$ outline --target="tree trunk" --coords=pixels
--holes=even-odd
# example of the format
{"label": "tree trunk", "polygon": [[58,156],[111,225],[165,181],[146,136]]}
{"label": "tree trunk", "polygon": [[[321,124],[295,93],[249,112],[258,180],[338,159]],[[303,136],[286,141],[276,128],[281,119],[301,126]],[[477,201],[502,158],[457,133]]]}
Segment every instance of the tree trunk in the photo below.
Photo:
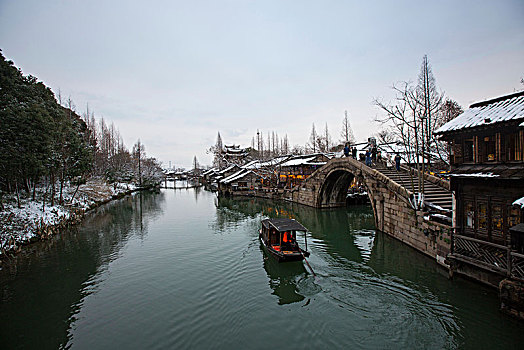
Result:
{"label": "tree trunk", "polygon": [[45,214],[45,204],[47,193],[48,186],[47,185],[47,180],[46,178],[46,183],[44,185],[43,204],[42,202],[43,208],[42,206],[42,210]]}
{"label": "tree trunk", "polygon": [[54,182],[55,184],[55,180],[54,173],[51,173],[50,181],[51,189],[51,206],[54,206],[55,189]]}
{"label": "tree trunk", "polygon": [[65,178],[64,171],[62,171],[61,174],[60,182],[60,186],[59,203],[62,204],[63,204],[63,194],[64,178]]}
{"label": "tree trunk", "polygon": [[77,185],[77,186],[74,193],[73,194],[71,198],[70,203],[72,203],[74,198],[75,197],[80,185],[80,181]]}
{"label": "tree trunk", "polygon": [[17,201],[17,206],[19,210],[21,207],[20,196],[19,194],[18,181],[16,181],[15,186]]}
{"label": "tree trunk", "polygon": [[36,189],[37,183],[36,176],[33,182],[32,198],[33,201],[37,200],[36,199]]}

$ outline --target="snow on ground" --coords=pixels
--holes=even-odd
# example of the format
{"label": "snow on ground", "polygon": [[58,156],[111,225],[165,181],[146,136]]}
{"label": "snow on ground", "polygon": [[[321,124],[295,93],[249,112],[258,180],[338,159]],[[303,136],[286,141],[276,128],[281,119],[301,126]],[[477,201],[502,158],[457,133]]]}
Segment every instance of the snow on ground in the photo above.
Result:
{"label": "snow on ground", "polygon": [[100,178],[92,178],[82,185],[77,190],[76,186],[66,186],[63,191],[64,205],[58,205],[58,193],[56,194],[54,206],[49,205],[51,199],[47,198],[44,209],[43,200],[43,191],[37,191],[36,200],[26,199],[21,199],[21,208],[18,208],[16,198],[9,198],[4,203],[4,210],[0,212],[0,256],[6,252],[32,240],[38,238],[38,231],[45,227],[58,225],[71,217],[73,211],[85,212],[103,202],[137,189],[137,185],[125,183],[108,184]]}

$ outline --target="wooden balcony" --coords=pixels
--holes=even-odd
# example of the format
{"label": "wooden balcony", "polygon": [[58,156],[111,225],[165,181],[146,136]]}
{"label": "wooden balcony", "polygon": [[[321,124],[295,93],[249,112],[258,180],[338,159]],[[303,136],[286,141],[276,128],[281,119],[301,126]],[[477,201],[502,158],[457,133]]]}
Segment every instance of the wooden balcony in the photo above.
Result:
{"label": "wooden balcony", "polygon": [[474,266],[486,270],[508,277],[524,281],[524,255],[513,251],[509,247],[461,235],[454,235],[453,238],[452,250],[449,258],[457,260]]}

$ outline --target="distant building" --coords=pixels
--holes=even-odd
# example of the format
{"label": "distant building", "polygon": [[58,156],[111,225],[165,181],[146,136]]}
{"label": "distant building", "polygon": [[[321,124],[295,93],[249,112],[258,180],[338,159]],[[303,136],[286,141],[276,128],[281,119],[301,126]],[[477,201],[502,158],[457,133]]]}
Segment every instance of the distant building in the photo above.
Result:
{"label": "distant building", "polygon": [[[516,274],[524,279],[524,260],[515,255],[516,247],[510,248],[513,240],[509,233],[511,228],[524,221],[523,209],[513,203],[524,196],[524,91],[473,104],[463,113],[437,130],[435,134],[440,134],[441,139],[449,142],[451,147],[450,159],[452,167],[450,183],[454,196],[454,225],[456,229],[452,259],[465,269],[468,264],[483,268],[503,276]],[[494,280],[485,282],[498,283]]]}
{"label": "distant building", "polygon": [[225,145],[224,148],[223,156],[226,161],[226,163],[244,164],[246,161],[249,154],[249,152],[244,148],[240,148],[240,146],[238,145]]}

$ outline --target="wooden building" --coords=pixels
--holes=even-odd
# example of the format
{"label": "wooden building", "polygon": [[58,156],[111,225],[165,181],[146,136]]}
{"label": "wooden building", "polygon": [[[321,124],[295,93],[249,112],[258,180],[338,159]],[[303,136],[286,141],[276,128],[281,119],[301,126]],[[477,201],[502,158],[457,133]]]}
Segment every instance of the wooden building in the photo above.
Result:
{"label": "wooden building", "polygon": [[251,191],[258,190],[261,184],[262,177],[253,171],[243,169],[219,181],[219,192],[226,194],[232,194],[238,191]]}
{"label": "wooden building", "polygon": [[315,171],[326,163],[330,159],[324,154],[312,154],[300,156],[292,157],[279,165],[279,173],[280,183],[282,187],[292,188],[299,185]]}
{"label": "wooden building", "polygon": [[[512,205],[515,200],[524,196],[524,91],[473,104],[461,115],[439,128],[436,133],[451,146],[450,162],[452,167],[450,181],[450,185],[454,195],[454,215],[453,220],[455,231],[451,261],[468,274],[485,282],[498,285],[499,279],[510,276],[524,279],[524,258],[511,248],[510,228],[524,221],[523,211],[520,207]],[[495,276],[475,271],[475,267],[492,272]],[[473,270],[465,265],[474,266]]]}

